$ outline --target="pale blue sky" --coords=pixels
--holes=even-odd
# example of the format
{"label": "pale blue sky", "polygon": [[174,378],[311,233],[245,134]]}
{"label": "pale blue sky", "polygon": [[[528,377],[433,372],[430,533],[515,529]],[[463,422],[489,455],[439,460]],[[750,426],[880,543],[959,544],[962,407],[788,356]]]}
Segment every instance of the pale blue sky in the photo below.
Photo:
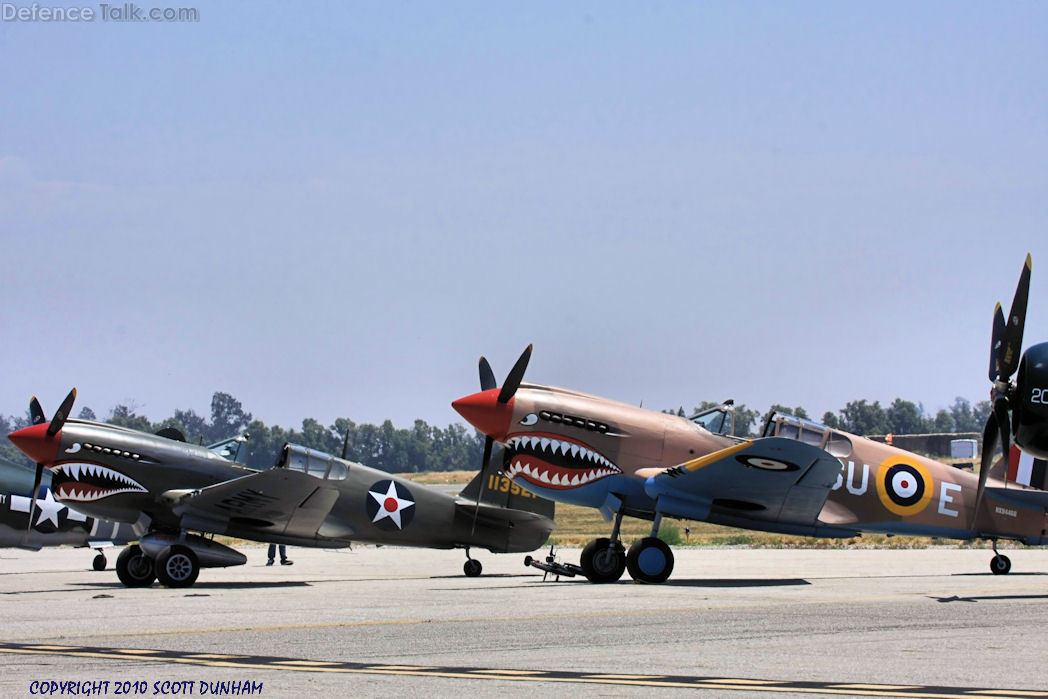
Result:
{"label": "pale blue sky", "polygon": [[1045,3],[537,3],[376,2],[319,4],[199,3],[200,21],[192,24],[0,23],[0,240],[4,254],[0,414],[21,413],[35,392],[50,413],[72,385],[99,415],[128,400],[155,420],[187,407],[206,415],[213,390],[228,391],[265,422],[294,426],[302,419],[453,423],[450,401],[477,388],[476,358],[486,353],[501,379],[526,343],[536,343],[528,378],[660,408],[730,397],[763,410],[773,402],[802,405],[819,415],[855,398],[916,400],[932,412],[960,396],[984,399],[993,303],[1010,301],[1025,253],[1035,256],[1027,342],[1048,339],[1048,9]]}

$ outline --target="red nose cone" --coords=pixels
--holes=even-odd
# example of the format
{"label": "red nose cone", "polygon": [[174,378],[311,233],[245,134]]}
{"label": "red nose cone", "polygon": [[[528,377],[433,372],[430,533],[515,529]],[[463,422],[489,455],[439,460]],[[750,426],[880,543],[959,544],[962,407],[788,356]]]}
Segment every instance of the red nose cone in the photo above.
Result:
{"label": "red nose cone", "polygon": [[61,430],[55,436],[47,436],[48,423],[43,423],[25,428],[9,434],[9,440],[35,462],[47,465],[52,464],[57,456],[60,442]]}
{"label": "red nose cone", "polygon": [[498,441],[504,441],[509,428],[512,416],[514,399],[510,399],[506,404],[498,403],[499,388],[476,393],[459,399],[452,403],[452,407],[471,424],[483,433]]}

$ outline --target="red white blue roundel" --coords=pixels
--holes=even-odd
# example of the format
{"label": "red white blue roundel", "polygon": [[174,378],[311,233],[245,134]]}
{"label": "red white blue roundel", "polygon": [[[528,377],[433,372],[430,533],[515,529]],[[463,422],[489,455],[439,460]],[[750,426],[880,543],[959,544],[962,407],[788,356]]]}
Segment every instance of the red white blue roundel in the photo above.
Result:
{"label": "red white blue roundel", "polygon": [[407,527],[413,519],[415,508],[414,499],[408,488],[392,480],[383,480],[374,484],[369,490],[366,500],[366,506],[367,512],[373,524],[378,528],[385,531],[398,531]]}

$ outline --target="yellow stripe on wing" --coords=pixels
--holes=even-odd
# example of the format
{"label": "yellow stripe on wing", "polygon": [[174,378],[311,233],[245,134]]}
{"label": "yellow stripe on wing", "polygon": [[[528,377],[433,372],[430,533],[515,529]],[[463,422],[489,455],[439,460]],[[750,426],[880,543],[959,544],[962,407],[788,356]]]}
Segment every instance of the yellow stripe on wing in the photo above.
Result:
{"label": "yellow stripe on wing", "polygon": [[743,450],[748,447],[752,446],[753,442],[745,442],[711,453],[699,458],[686,462],[679,467],[685,470],[694,471]]}

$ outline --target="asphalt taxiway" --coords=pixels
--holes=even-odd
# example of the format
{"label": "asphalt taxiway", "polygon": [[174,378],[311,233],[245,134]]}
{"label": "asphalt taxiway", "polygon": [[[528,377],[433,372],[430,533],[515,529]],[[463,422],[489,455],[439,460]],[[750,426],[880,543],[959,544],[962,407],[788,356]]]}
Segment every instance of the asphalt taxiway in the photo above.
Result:
{"label": "asphalt taxiway", "polygon": [[[1048,696],[1048,550],[1010,549],[1014,572],[1003,577],[989,574],[990,551],[940,547],[923,550],[774,550],[678,548],[675,574],[665,585],[593,585],[581,580],[543,581],[542,572],[522,566],[523,556],[475,552],[486,568],[480,579],[462,576],[463,552],[365,547],[337,551],[290,549],[295,565],[266,567],[264,547],[243,547],[250,563],[238,568],[204,570],[194,588],[127,589],[118,583],[112,566],[101,572],[90,571],[91,553],[80,549],[0,550],[0,696],[23,696],[51,681],[102,681],[135,683],[149,694],[181,687],[183,696],[201,696],[202,683],[262,682],[262,696],[368,693],[450,696],[471,693],[594,695],[696,693],[730,696],[833,694],[883,696]],[[578,551],[564,549],[563,559],[577,561]]]}

